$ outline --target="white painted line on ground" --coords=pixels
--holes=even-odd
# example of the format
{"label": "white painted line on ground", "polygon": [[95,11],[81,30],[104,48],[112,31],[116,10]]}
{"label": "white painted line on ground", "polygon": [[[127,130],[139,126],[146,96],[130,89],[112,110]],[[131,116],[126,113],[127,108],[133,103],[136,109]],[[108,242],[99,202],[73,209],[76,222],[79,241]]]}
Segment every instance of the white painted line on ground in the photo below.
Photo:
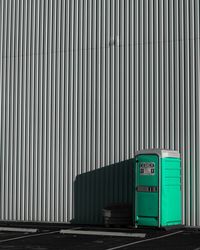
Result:
{"label": "white painted line on ground", "polygon": [[11,227],[0,227],[0,231],[7,232],[7,231],[10,232],[22,232],[35,233],[39,230],[38,229],[28,228],[19,228],[15,227],[17,228]]}
{"label": "white painted line on ground", "polygon": [[[39,236],[48,235],[55,234],[60,232],[60,230],[58,231],[54,231],[43,233],[34,234],[22,236],[11,238],[3,240],[0,240],[0,244],[1,243],[17,240],[27,238],[35,237]],[[74,230],[76,229],[80,229],[80,227],[78,228],[73,228]],[[68,229],[71,230],[71,229],[72,228]],[[67,228],[66,230],[68,230]]]}
{"label": "white painted line on ground", "polygon": [[135,245],[137,244],[146,242],[150,241],[157,240],[168,237],[178,234],[183,232],[184,231],[179,231],[177,232],[176,232],[165,235],[152,238],[138,241],[131,243],[130,243],[123,245],[107,249],[105,250],[113,250],[122,248]]}
{"label": "white painted line on ground", "polygon": [[113,232],[96,231],[92,231],[76,230],[66,230],[64,229],[59,231],[61,232],[59,233],[64,234],[70,234],[83,235],[87,235],[104,236],[108,236],[125,237],[136,237],[143,238],[147,235],[144,233],[129,233]]}

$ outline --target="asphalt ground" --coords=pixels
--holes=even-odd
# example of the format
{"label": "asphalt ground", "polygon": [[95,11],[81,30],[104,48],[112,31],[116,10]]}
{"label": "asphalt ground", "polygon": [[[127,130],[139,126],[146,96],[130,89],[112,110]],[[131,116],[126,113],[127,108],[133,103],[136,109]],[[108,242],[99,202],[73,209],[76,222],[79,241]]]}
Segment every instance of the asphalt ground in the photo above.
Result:
{"label": "asphalt ground", "polygon": [[29,233],[7,232],[0,232],[0,249],[17,250],[27,249],[40,250],[87,250],[93,249],[97,250],[134,249],[173,249],[196,250],[200,250],[200,231],[194,230],[179,229],[171,231],[164,231],[148,229],[139,229],[135,230],[131,229],[113,229],[93,228],[81,228],[81,230],[86,230],[99,231],[101,230],[125,232],[139,232],[146,233],[146,238],[136,238],[99,236],[95,236],[72,234],[60,234],[59,230],[55,229],[50,230],[46,229],[43,229],[36,233]]}

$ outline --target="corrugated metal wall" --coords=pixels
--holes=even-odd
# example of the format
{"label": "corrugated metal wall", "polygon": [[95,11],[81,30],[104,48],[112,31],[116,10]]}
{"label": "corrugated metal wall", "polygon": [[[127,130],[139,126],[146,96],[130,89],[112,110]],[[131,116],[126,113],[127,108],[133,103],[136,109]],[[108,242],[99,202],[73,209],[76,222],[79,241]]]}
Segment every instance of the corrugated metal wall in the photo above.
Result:
{"label": "corrugated metal wall", "polygon": [[[126,171],[130,168],[118,168],[114,163],[134,157],[134,151],[145,148],[160,147],[181,150],[184,181],[183,196],[184,222],[188,225],[200,225],[200,79],[200,4],[199,0],[70,0],[0,0],[0,108],[1,112],[0,135],[0,220],[66,222],[76,217],[81,220],[81,212],[83,213],[82,221],[99,222],[100,218],[99,210],[95,210],[94,200],[99,204],[105,204],[108,199],[106,190],[110,190],[110,201],[131,201],[132,195],[126,193],[131,187],[131,176]],[[108,166],[111,170],[105,170],[104,166]],[[81,190],[87,197],[80,195]],[[91,211],[86,204],[90,204]],[[76,182],[80,183],[76,188]]]}

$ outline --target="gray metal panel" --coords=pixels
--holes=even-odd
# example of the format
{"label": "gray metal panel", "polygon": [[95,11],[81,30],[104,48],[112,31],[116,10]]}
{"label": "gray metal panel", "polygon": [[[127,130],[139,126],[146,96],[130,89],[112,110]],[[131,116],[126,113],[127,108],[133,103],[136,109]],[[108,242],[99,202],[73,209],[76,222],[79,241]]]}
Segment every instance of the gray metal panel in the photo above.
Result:
{"label": "gray metal panel", "polygon": [[200,113],[200,7],[199,0],[190,1],[156,0],[85,0],[81,1],[75,0],[0,0],[0,165],[0,220],[16,221],[68,222],[72,219],[83,222],[100,223],[100,208],[111,202],[132,202],[131,186],[132,176],[126,171],[131,171],[130,163],[116,164],[133,156],[136,151],[151,148],[166,148],[181,151],[183,175],[183,220],[187,225],[200,226],[200,200],[199,185],[200,171],[199,167]]}

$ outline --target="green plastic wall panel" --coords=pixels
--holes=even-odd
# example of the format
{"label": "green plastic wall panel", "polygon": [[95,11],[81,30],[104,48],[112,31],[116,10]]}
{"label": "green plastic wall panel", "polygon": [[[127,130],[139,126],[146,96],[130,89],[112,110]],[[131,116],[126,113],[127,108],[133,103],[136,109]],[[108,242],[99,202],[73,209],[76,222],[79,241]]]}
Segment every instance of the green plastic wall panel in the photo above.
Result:
{"label": "green plastic wall panel", "polygon": [[[159,215],[158,207],[159,201],[158,196],[158,192],[148,192],[144,191],[146,192],[136,192],[136,202],[135,204],[136,208],[135,212],[137,224],[140,225],[154,226],[158,226],[158,213]],[[159,164],[158,156],[154,155],[141,155],[136,158],[136,185],[139,187],[145,187],[149,186],[153,187],[158,186],[159,168],[158,162]],[[155,163],[155,173],[152,175],[145,175],[141,173],[140,174],[141,164],[145,164],[146,163]]]}
{"label": "green plastic wall panel", "polygon": [[168,226],[172,225],[181,224],[182,218],[181,197],[181,172],[180,159],[172,158],[163,158],[165,159],[161,159],[161,225],[164,226]]}

